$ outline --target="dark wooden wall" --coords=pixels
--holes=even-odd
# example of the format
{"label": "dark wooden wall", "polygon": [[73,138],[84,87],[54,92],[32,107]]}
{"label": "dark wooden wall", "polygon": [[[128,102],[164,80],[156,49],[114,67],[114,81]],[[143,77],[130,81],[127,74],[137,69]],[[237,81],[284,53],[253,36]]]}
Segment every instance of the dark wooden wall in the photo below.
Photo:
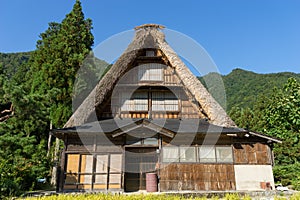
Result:
{"label": "dark wooden wall", "polygon": [[[179,96],[179,110],[175,112],[153,112],[151,117],[154,118],[205,118],[204,114],[200,112],[201,108],[193,100],[193,96],[190,92],[186,90],[179,77],[176,73],[174,69],[169,64],[164,61],[164,57],[159,50],[155,50],[155,57],[147,57],[143,56],[137,57],[135,62],[133,62],[129,69],[130,73],[126,73],[119,81],[117,87],[115,87],[115,92],[120,86],[120,92],[127,90],[131,87],[137,88],[138,87],[144,87],[146,86],[154,88],[155,87],[161,87],[172,88],[173,93],[177,89],[176,95]],[[114,99],[112,104],[112,99],[110,96],[103,105],[101,109],[97,110],[98,119],[105,119],[114,117],[118,116],[124,118],[148,118],[148,112],[120,112],[120,106],[117,100]],[[138,81],[138,70],[136,66],[146,63],[156,63],[165,65],[163,72],[163,77],[162,81]],[[119,92],[111,93],[115,98]]]}

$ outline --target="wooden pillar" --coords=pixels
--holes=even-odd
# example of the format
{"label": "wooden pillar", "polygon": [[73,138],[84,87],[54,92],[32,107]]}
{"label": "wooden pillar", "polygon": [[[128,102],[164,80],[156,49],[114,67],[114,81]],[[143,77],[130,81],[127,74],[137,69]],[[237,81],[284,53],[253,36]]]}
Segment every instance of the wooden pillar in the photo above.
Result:
{"label": "wooden pillar", "polygon": [[66,153],[67,143],[68,145],[67,137],[64,137],[64,146],[61,156],[60,171],[59,178],[58,182],[59,181],[57,185],[58,185],[57,187],[59,192],[62,192],[64,187],[65,176],[66,164],[67,166],[66,159]]}

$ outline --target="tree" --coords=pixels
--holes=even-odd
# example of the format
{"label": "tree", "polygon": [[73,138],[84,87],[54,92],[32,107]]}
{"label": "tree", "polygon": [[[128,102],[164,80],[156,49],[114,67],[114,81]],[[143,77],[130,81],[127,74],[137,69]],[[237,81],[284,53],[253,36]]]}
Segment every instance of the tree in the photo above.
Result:
{"label": "tree", "polygon": [[38,92],[45,95],[45,101],[50,102],[49,115],[50,119],[55,127],[62,127],[66,121],[70,116],[72,112],[72,104],[73,90],[76,74],[83,62],[85,58],[89,53],[93,44],[93,36],[91,32],[92,27],[92,23],[90,19],[84,19],[84,15],[82,9],[80,1],[76,0],[72,10],[60,24],[56,23],[50,23],[48,30],[40,35],[41,39],[37,44],[37,50],[33,57],[33,69],[32,67],[33,80],[31,92],[33,93]]}
{"label": "tree", "polygon": [[45,107],[40,100],[42,96],[36,95],[29,95],[24,89],[24,85],[17,85],[14,81],[7,82],[5,83],[3,89],[5,97],[14,105],[14,115],[1,124],[0,129],[0,144],[1,148],[0,153],[0,199],[4,198],[5,196],[18,195],[27,190],[35,188],[36,179],[40,177],[47,177],[49,172],[47,168],[49,168],[49,163],[45,155],[47,153],[43,150],[45,146],[45,141],[39,136],[48,131],[45,128],[47,123],[44,119],[45,113]]}
{"label": "tree", "polygon": [[[13,103],[14,107],[14,116],[0,125],[0,144],[1,148],[0,153],[0,198],[11,195],[16,195],[28,190],[36,189],[37,179],[49,176],[49,159],[46,155],[47,151],[47,140],[51,120],[56,127],[62,127],[71,114],[73,85],[76,78],[76,73],[83,61],[85,57],[89,52],[93,43],[93,37],[91,33],[91,20],[85,20],[82,10],[80,1],[77,0],[72,10],[61,23],[52,22],[44,33],[40,34],[41,39],[37,43],[37,50],[32,53],[29,62],[21,66],[18,66],[17,72],[12,71],[13,76],[9,82],[4,80],[4,75],[0,74],[0,94],[2,99],[4,97]],[[0,72],[4,70],[1,65]]]}
{"label": "tree", "polygon": [[295,79],[291,78],[283,88],[284,89],[277,89],[270,97],[272,100],[266,108],[265,112],[266,130],[269,135],[276,137],[282,140],[284,144],[278,145],[275,149],[277,155],[278,155],[276,160],[278,164],[292,164],[300,161],[300,102],[300,84]]}
{"label": "tree", "polygon": [[296,189],[300,189],[300,169],[300,125],[300,83],[293,78],[290,78],[282,88],[275,88],[272,94],[260,97],[252,109],[246,108],[233,108],[230,115],[239,127],[246,127],[252,130],[262,132],[282,140],[282,144],[274,144],[275,163],[274,172],[275,180],[279,181],[286,185],[291,183]]}

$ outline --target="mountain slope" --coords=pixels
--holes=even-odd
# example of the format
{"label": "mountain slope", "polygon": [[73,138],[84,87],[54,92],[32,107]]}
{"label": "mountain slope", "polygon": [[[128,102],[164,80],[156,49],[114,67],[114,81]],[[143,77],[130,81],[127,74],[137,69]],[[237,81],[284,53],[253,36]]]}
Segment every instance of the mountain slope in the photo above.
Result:
{"label": "mountain slope", "polygon": [[[227,75],[220,75],[215,73],[211,73],[203,77],[199,78],[202,83],[208,88],[214,98],[229,112],[231,108],[236,106],[244,108],[247,107],[253,108],[252,107],[259,95],[267,95],[271,93],[275,87],[281,88],[286,82],[288,78],[293,77],[300,81],[300,74],[293,73],[289,72],[273,73],[269,74],[260,74],[245,70],[241,69],[235,69]],[[14,75],[20,65],[26,63],[29,59],[32,52],[24,52],[22,53],[0,53],[0,67],[2,66],[4,73],[8,79]],[[94,72],[97,77],[97,80],[90,80],[94,84],[103,76],[110,66],[104,61],[94,58],[95,65]],[[222,84],[222,80],[223,82],[226,94],[226,99],[225,99],[223,90],[222,92],[223,87],[214,87],[213,83]],[[85,91],[88,92],[89,90]]]}
{"label": "mountain slope", "polygon": [[[245,70],[241,69],[236,69],[227,75],[221,76],[223,81],[226,92],[226,110],[229,111],[232,107],[236,106],[244,108],[248,107],[252,108],[255,102],[260,95],[267,95],[271,93],[275,87],[279,88],[283,86],[290,77],[293,77],[300,81],[300,74],[293,73],[289,72],[273,73],[269,74],[260,74]],[[219,74],[211,73],[199,79],[203,82],[206,87],[207,87],[204,80],[212,80],[216,79],[216,76],[220,76]],[[222,97],[218,97],[218,92],[214,91],[214,88],[207,88],[212,91],[212,94],[217,101]]]}
{"label": "mountain slope", "polygon": [[18,53],[0,53],[0,66],[4,67],[3,68],[4,74],[9,78],[11,78],[16,72],[19,66],[24,63],[28,62],[29,59],[32,52],[22,52]]}

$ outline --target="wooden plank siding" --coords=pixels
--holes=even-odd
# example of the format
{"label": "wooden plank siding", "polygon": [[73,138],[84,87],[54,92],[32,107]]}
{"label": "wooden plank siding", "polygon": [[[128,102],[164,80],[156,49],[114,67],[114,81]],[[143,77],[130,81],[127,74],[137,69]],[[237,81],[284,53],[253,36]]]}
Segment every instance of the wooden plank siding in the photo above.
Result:
{"label": "wooden plank siding", "polygon": [[239,143],[235,143],[234,145],[233,143],[234,158],[235,164],[259,164],[268,165],[272,164],[272,156],[270,148],[267,144],[259,143],[249,143],[245,144]]}
{"label": "wooden plank siding", "polygon": [[[163,64],[162,60],[154,62],[151,58],[145,57],[148,62],[143,59],[143,63],[135,63],[136,65],[141,64],[141,67],[137,67],[133,66],[121,79],[115,89],[113,97],[107,99],[106,103],[103,103],[103,107],[99,113],[98,119],[104,119],[116,117],[127,118],[168,118],[172,119],[181,118],[204,118],[205,116],[200,112],[201,108],[193,102],[191,94],[183,88],[185,87],[180,80],[173,67]],[[172,110],[165,111],[153,110],[150,117],[149,114],[149,109],[151,110],[152,93],[149,93],[150,90],[159,93],[173,92],[178,98],[178,106],[172,105],[174,106],[169,105],[169,109],[172,106]],[[136,109],[128,110],[131,105],[124,105],[122,111],[122,104],[124,104],[124,99],[122,102],[122,93],[129,90],[133,87],[135,89],[139,87],[139,91],[148,93],[148,109],[141,109],[146,107],[142,105],[136,106]],[[147,80],[147,73],[144,77],[141,73],[148,68],[153,69],[154,76],[155,80]],[[162,79],[158,80],[160,69],[158,68],[162,68]],[[159,94],[155,94],[156,98]],[[138,101],[144,101],[144,97],[143,100]]]}
{"label": "wooden plank siding", "polygon": [[[66,179],[63,185],[63,190],[79,190],[83,189],[90,190],[107,190],[116,189],[120,190],[125,189],[126,179],[131,180],[125,175],[126,157],[125,158],[126,148],[133,148],[141,151],[145,148],[160,149],[160,154],[157,154],[160,167],[158,174],[160,178],[160,191],[200,190],[204,191],[211,190],[236,190],[234,170],[235,165],[272,165],[272,157],[271,148],[259,138],[247,138],[248,143],[245,143],[245,138],[241,137],[234,137],[223,134],[221,135],[216,134],[217,140],[213,137],[209,139],[205,134],[197,133],[176,134],[174,139],[163,135],[159,135],[158,145],[153,146],[149,145],[135,144],[130,145],[126,143],[127,138],[126,134],[113,138],[111,133],[105,135],[99,134],[94,134],[84,137],[80,137],[73,134],[65,137],[65,150],[66,160],[63,168]],[[204,145],[214,145],[221,147],[232,147],[233,156],[233,161],[229,162],[202,162],[197,159],[195,161],[167,163],[162,160],[164,146],[171,146],[178,147],[191,145],[198,148],[202,145],[205,139],[207,143]],[[200,155],[197,148],[196,152],[197,158]],[[140,187],[142,187],[143,182],[140,182]],[[126,189],[131,188],[128,184]]]}
{"label": "wooden plank siding", "polygon": [[233,164],[181,164],[172,163],[170,164],[162,164],[160,171],[160,187],[161,191],[169,191],[192,190],[205,190],[203,191],[212,190],[235,190],[235,180],[234,169]]}

